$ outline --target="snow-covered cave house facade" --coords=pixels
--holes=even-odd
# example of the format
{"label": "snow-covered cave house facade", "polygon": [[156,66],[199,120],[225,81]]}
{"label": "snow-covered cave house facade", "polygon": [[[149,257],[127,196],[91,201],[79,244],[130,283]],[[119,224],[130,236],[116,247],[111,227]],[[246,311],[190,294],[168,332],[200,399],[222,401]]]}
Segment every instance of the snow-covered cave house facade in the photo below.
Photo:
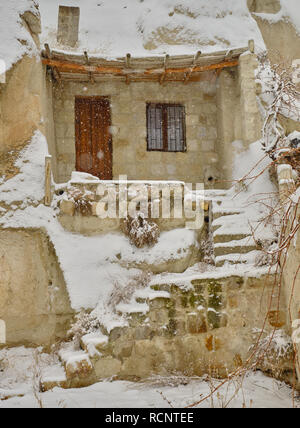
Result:
{"label": "snow-covered cave house facade", "polygon": [[[203,54],[199,51],[191,55],[174,55],[137,57],[125,52],[123,57],[109,60],[86,52],[68,53],[64,50],[51,50],[47,44],[43,52],[43,63],[47,69],[47,76],[52,92],[53,130],[48,140],[53,158],[54,175],[57,182],[67,182],[74,170],[91,174],[103,180],[117,179],[125,174],[129,180],[178,180],[190,183],[203,183],[212,189],[219,180],[230,178],[232,154],[229,145],[232,141],[241,140],[246,145],[259,139],[260,119],[256,102],[254,41],[250,40],[248,45],[233,49]],[[58,39],[65,46],[78,40],[78,26],[80,9],[60,7]]]}
{"label": "snow-covered cave house facade", "polygon": [[[41,50],[38,39],[34,58],[29,54],[12,70],[3,89],[4,96],[11,89],[25,104],[16,111],[18,126],[14,127],[6,119],[6,130],[24,129],[23,150],[5,164],[16,163],[11,175],[2,174],[1,195],[1,258],[0,319],[6,324],[6,344],[50,345],[66,338],[71,325],[74,339],[59,354],[61,368],[59,377],[44,375],[42,388],[81,386],[112,376],[129,379],[141,379],[153,374],[180,373],[191,375],[210,372],[217,376],[225,376],[247,360],[253,340],[253,329],[259,329],[267,318],[266,337],[273,328],[281,329],[276,337],[285,344],[289,341],[284,300],[270,308],[269,304],[274,279],[267,266],[257,266],[254,261],[261,256],[253,239],[248,220],[259,220],[259,209],[248,210],[247,194],[236,200],[223,189],[206,193],[205,202],[210,207],[209,230],[188,231],[182,223],[158,222],[161,233],[156,246],[135,248],[115,225],[111,226],[84,209],[84,216],[78,208],[83,204],[68,200],[68,189],[84,186],[90,190],[100,180],[111,181],[125,175],[131,180],[179,180],[192,183],[203,182],[210,188],[227,187],[226,180],[232,178],[233,165],[238,163],[239,177],[255,164],[261,154],[257,141],[261,134],[261,119],[257,104],[255,74],[257,64],[254,44],[246,38],[223,49],[210,49],[203,54],[189,48],[178,55],[177,46],[167,55],[126,54],[109,58],[109,51],[106,56],[70,47],[78,39],[79,9],[62,8],[54,43],[44,37]],[[293,369],[293,356],[290,351],[278,365],[285,368],[285,380],[290,380]],[[44,162],[49,150],[54,181],[50,187],[48,157],[46,173],[46,200],[44,185]],[[14,85],[13,77],[19,82],[17,70],[28,61],[21,87]],[[203,243],[210,244],[211,264],[197,265],[204,261]],[[266,193],[275,190],[265,174],[259,183]],[[3,111],[8,115],[11,109],[5,108],[15,97],[1,98]],[[272,230],[264,228],[261,237],[273,240]],[[75,315],[85,310],[74,327]],[[85,174],[73,174],[72,183],[66,183],[75,171]],[[4,141],[13,147],[11,136]],[[177,9],[175,15],[182,16],[182,11]]]}

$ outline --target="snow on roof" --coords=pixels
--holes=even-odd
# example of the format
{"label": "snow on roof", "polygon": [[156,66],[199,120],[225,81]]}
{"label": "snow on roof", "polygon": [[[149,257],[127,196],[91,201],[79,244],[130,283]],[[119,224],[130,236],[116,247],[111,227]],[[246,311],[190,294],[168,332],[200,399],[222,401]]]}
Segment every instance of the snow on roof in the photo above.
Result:
{"label": "snow on roof", "polygon": [[257,25],[248,10],[246,0],[215,0],[211,1],[203,0],[84,0],[39,0],[42,22],[42,43],[49,43],[52,49],[65,48],[57,44],[56,37],[59,5],[70,6],[77,6],[81,7],[79,40],[78,47],[74,50],[87,51],[91,54],[97,54],[111,58],[122,57],[128,52],[136,56],[163,55],[167,53],[171,55],[194,54],[199,50],[205,53],[248,45],[248,39],[254,39],[257,47],[264,49],[265,45]]}
{"label": "snow on roof", "polygon": [[21,15],[28,11],[32,12],[33,14],[37,14],[38,12],[36,8],[34,0],[10,0],[0,2],[0,60],[4,61],[6,66],[6,70],[10,69],[12,65],[18,61],[26,53],[30,54],[37,53],[36,45],[34,43],[30,34],[22,24]]}

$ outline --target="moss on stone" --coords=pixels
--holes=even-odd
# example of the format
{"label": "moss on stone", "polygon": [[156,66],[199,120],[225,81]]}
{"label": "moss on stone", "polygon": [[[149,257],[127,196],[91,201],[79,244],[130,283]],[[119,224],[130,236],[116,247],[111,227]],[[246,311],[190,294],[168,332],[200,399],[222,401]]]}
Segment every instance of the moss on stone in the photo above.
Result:
{"label": "moss on stone", "polygon": [[170,319],[169,323],[167,327],[167,331],[168,335],[173,336],[175,336],[177,331],[177,323],[175,319]]}
{"label": "moss on stone", "polygon": [[175,301],[171,299],[167,299],[166,308],[169,309],[174,309],[175,307]]}
{"label": "moss on stone", "polygon": [[201,293],[200,294],[204,292],[205,288],[205,284],[203,280],[195,279],[197,280],[192,280],[191,283],[193,285],[194,289],[197,293]]}
{"label": "moss on stone", "polygon": [[220,328],[221,321],[221,317],[220,313],[218,313],[212,310],[208,310],[207,317],[208,323],[211,329],[215,329]]}
{"label": "moss on stone", "polygon": [[189,300],[189,302],[191,307],[195,307],[195,305],[197,301],[197,296],[195,294],[191,293]]}
{"label": "moss on stone", "polygon": [[170,308],[168,312],[169,319],[170,318],[174,318],[176,316],[176,312],[175,308]]}
{"label": "moss on stone", "polygon": [[221,309],[223,305],[222,295],[220,294],[212,294],[209,296],[208,303],[208,307],[211,308],[212,308],[217,311]]}
{"label": "moss on stone", "polygon": [[170,292],[172,287],[170,284],[157,284],[155,285],[151,285],[151,289],[152,289],[156,291],[163,291]]}
{"label": "moss on stone", "polygon": [[188,295],[186,294],[184,295],[182,295],[181,298],[181,304],[185,309],[188,305]]}
{"label": "moss on stone", "polygon": [[217,281],[212,279],[213,280],[209,280],[208,287],[208,293],[209,295],[218,293],[222,292],[222,285],[221,283]]}

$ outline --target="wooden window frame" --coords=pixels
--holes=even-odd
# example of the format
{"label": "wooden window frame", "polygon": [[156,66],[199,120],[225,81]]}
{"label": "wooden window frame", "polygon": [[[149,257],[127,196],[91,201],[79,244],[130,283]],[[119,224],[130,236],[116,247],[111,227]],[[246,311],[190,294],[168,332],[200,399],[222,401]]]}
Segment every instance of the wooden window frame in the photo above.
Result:
{"label": "wooden window frame", "polygon": [[[184,153],[187,151],[186,136],[186,113],[184,104],[162,103],[148,102],[146,105],[147,130],[147,151],[154,151],[172,153]],[[183,111],[182,129],[183,137],[183,148],[180,150],[169,150],[168,137],[168,109],[171,107],[180,107]],[[162,132],[163,148],[161,149],[151,148],[151,141],[149,133],[149,116],[148,112],[150,107],[154,106],[162,109]]]}

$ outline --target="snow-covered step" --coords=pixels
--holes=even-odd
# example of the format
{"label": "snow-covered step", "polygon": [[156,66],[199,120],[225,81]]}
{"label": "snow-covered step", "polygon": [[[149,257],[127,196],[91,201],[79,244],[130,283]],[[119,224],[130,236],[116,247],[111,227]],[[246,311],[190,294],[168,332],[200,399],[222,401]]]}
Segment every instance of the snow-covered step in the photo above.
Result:
{"label": "snow-covered step", "polygon": [[245,215],[229,215],[218,218],[212,222],[212,231],[214,232],[218,231],[219,234],[228,234],[232,233],[237,234],[251,234],[251,228],[249,224],[248,219],[243,216]]}
{"label": "snow-covered step", "polygon": [[215,257],[224,256],[224,255],[233,254],[243,254],[248,253],[257,249],[255,242],[252,237],[247,237],[247,238],[239,240],[235,240],[223,243],[216,243],[214,246],[214,253]]}
{"label": "snow-covered step", "polygon": [[233,234],[221,233],[219,234],[217,230],[213,235],[213,242],[216,244],[221,243],[225,243],[234,241],[238,241],[249,238],[252,238],[252,236],[248,234]]}
{"label": "snow-covered step", "polygon": [[215,263],[216,267],[221,267],[225,265],[226,264],[233,265],[240,264],[244,264],[248,262],[247,258],[243,258],[244,254],[227,254],[227,255],[215,257]]}
{"label": "snow-covered step", "polygon": [[108,336],[104,335],[100,332],[96,332],[94,333],[90,333],[85,335],[81,337],[80,343],[83,350],[88,353],[89,357],[92,358],[101,357],[103,350],[104,352],[107,347],[108,341],[109,340]]}
{"label": "snow-covered step", "polygon": [[70,348],[66,348],[59,351],[59,356],[61,360],[64,365],[66,374],[68,380],[76,377],[79,378],[85,378],[93,373],[94,369],[92,364],[88,353],[84,351],[77,351]]}
{"label": "snow-covered step", "polygon": [[218,219],[222,217],[237,215],[241,215],[242,213],[242,211],[238,209],[229,208],[227,209],[223,208],[225,209],[214,211],[213,210],[212,218],[213,216],[213,221]]}
{"label": "snow-covered step", "polygon": [[119,315],[141,314],[145,314],[149,312],[149,305],[146,303],[140,303],[134,302],[136,303],[121,303],[117,305],[116,310]]}
{"label": "snow-covered step", "polygon": [[50,366],[47,367],[43,369],[41,374],[40,389],[43,393],[44,392],[51,390],[56,387],[62,388],[64,389],[68,388],[68,381],[65,370],[62,364],[58,363],[57,364]]}
{"label": "snow-covered step", "polygon": [[215,263],[217,267],[221,267],[225,265],[226,264],[232,265],[249,263],[250,264],[255,264],[256,260],[261,256],[264,254],[260,251],[257,250],[242,254],[240,253],[234,254],[234,253],[216,257],[215,259]]}
{"label": "snow-covered step", "polygon": [[163,289],[159,290],[152,287],[146,289],[138,290],[134,295],[136,301],[142,301],[147,302],[151,301],[155,299],[162,299],[160,298],[166,299],[170,299],[171,295],[170,294],[171,288],[169,285],[168,288],[164,290]]}

